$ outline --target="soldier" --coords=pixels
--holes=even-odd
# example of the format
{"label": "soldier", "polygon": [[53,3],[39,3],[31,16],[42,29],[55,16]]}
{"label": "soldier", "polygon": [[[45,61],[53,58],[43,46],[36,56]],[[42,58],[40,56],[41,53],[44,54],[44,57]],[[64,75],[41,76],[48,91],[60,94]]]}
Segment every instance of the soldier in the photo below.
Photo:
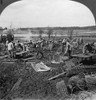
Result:
{"label": "soldier", "polygon": [[73,47],[67,39],[66,44],[65,51],[64,55],[68,54],[68,57],[71,58],[72,48]]}
{"label": "soldier", "polygon": [[85,54],[92,53],[93,52],[93,48],[91,43],[86,43],[83,47],[82,51],[84,55]]}
{"label": "soldier", "polygon": [[14,40],[14,35],[12,33],[8,33],[7,35],[7,39],[10,43],[11,42]]}
{"label": "soldier", "polygon": [[64,38],[62,42],[62,53],[64,53],[64,48],[66,44],[66,39]]}
{"label": "soldier", "polygon": [[8,42],[7,46],[9,58],[12,58],[13,56],[13,49],[14,47],[12,42]]}
{"label": "soldier", "polygon": [[16,47],[17,45],[17,49],[19,49],[23,51],[24,49],[24,44],[22,42],[21,44],[19,40],[18,39],[17,43]]}

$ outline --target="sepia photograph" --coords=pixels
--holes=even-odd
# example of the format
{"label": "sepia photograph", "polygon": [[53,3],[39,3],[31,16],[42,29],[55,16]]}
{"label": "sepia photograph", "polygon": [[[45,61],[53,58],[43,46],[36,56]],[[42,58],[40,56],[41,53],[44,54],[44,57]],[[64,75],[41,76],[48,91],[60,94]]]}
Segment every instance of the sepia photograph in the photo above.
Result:
{"label": "sepia photograph", "polygon": [[0,0],[0,100],[96,100],[96,0]]}

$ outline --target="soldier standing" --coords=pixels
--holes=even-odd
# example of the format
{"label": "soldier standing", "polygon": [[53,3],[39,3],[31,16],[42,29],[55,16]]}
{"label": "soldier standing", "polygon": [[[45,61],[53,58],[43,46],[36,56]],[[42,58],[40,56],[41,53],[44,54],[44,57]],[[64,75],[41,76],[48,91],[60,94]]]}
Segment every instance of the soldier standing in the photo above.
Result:
{"label": "soldier standing", "polygon": [[73,47],[67,39],[66,43],[65,50],[64,56],[65,55],[67,54],[70,59],[71,57],[72,51],[72,47]]}

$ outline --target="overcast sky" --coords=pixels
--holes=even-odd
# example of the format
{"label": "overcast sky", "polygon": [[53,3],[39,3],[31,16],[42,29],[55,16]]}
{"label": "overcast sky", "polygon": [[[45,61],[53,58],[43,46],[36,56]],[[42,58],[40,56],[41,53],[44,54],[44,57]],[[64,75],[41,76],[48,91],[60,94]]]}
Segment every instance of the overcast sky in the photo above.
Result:
{"label": "overcast sky", "polygon": [[3,12],[0,17],[0,26],[5,27],[9,27],[12,23],[12,27],[38,27],[55,26],[55,27],[59,26],[63,27],[70,26],[88,26],[95,25],[95,21],[93,15],[89,9],[85,6],[84,5],[73,1],[67,0],[23,0],[12,4],[6,8]]}

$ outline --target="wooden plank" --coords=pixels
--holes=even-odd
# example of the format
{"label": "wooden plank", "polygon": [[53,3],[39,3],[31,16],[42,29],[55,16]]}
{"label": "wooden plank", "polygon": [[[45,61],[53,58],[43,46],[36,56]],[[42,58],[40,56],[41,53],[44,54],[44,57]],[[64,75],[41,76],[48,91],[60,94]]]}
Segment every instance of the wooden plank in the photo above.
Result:
{"label": "wooden plank", "polygon": [[89,58],[95,56],[96,56],[96,54],[87,54],[89,55],[82,54],[78,54],[76,55],[72,55],[72,57],[83,58]]}
{"label": "wooden plank", "polygon": [[11,60],[7,59],[5,60],[0,60],[4,63],[13,63],[17,61],[19,59],[9,59]]}
{"label": "wooden plank", "polygon": [[49,81],[52,80],[53,80],[65,74],[67,72],[62,72],[64,73],[61,73],[55,76],[48,79]]}
{"label": "wooden plank", "polygon": [[16,55],[21,55],[27,53],[27,51],[23,51],[21,52],[17,52]]}
{"label": "wooden plank", "polygon": [[30,60],[32,60],[37,57],[34,56],[32,57],[28,57],[30,58],[22,59],[26,62],[30,62]]}
{"label": "wooden plank", "polygon": [[[5,100],[5,98],[8,98],[6,100],[13,100],[9,97],[12,97],[12,93],[14,93],[14,91],[18,89],[23,79],[21,78],[20,77],[17,81],[12,87],[6,94],[7,95],[4,95],[3,99]],[[11,99],[8,99],[9,98]]]}

